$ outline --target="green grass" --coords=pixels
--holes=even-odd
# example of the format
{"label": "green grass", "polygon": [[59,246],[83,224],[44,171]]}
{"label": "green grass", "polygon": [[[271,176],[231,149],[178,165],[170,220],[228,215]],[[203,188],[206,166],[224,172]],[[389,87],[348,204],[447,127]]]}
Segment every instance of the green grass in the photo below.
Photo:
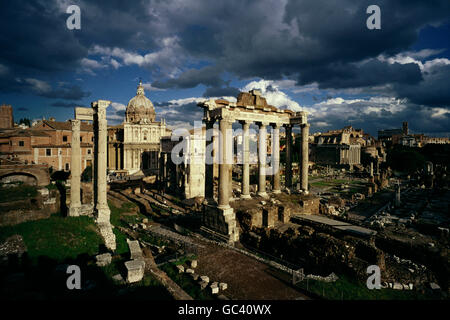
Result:
{"label": "green grass", "polygon": [[53,215],[49,218],[35,221],[26,222],[13,226],[0,227],[0,240],[2,241],[12,235],[18,234],[22,236],[26,245],[28,254],[31,259],[35,260],[40,256],[45,256],[54,259],[58,261],[62,261],[68,258],[75,259],[78,255],[86,253],[90,255],[98,254],[99,248],[103,241],[97,230],[97,228],[93,219],[85,216],[77,217],[64,217],[57,215]]}
{"label": "green grass", "polygon": [[343,276],[339,276],[339,279],[333,283],[328,283],[311,279],[303,281],[297,284],[300,287],[316,294],[330,300],[411,300],[418,300],[429,299],[432,297],[428,297],[415,290],[397,290],[389,289],[371,290],[367,288],[365,283],[360,283]]}
{"label": "green grass", "polygon": [[34,186],[24,185],[21,185],[13,187],[8,187],[0,186],[0,202],[8,202],[20,200],[27,199],[37,196],[38,192],[37,193],[37,188]]}
{"label": "green grass", "polygon": [[176,263],[169,263],[164,265],[160,269],[163,271],[174,281],[188,294],[195,300],[210,300],[214,299],[214,298],[208,287],[201,291],[199,284],[195,281],[188,275],[184,273],[179,273],[176,267]]}

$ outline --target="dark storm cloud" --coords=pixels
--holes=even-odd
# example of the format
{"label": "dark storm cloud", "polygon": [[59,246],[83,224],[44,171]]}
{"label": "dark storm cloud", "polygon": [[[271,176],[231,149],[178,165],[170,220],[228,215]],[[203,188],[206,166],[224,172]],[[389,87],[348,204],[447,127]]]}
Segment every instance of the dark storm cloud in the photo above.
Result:
{"label": "dark storm cloud", "polygon": [[207,66],[201,69],[190,69],[182,73],[179,77],[174,79],[170,79],[166,81],[156,81],[152,84],[154,87],[163,89],[170,88],[192,88],[200,84],[211,86],[220,86],[225,82],[220,78],[220,73],[216,67]]}
{"label": "dark storm cloud", "polygon": [[91,96],[89,95],[92,93],[83,91],[79,86],[75,85],[72,86],[64,87],[63,88],[53,89],[47,92],[39,93],[38,94],[38,95],[49,98],[63,99],[72,100],[79,100],[85,97]]}
{"label": "dark storm cloud", "polygon": [[435,66],[425,72],[423,81],[415,84],[405,84],[396,86],[396,90],[399,96],[408,98],[412,102],[418,104],[439,107],[445,106],[450,107],[450,65],[443,66]]}
{"label": "dark storm cloud", "polygon": [[203,97],[222,97],[226,96],[237,97],[240,92],[241,91],[237,88],[233,87],[227,87],[208,87],[203,94]]}
{"label": "dark storm cloud", "polygon": [[305,84],[317,81],[320,89],[329,88],[348,88],[367,87],[393,83],[412,84],[416,84],[422,80],[422,75],[419,66],[414,63],[404,64],[383,62],[376,59],[372,59],[360,64],[353,64],[333,63],[322,67],[312,68],[307,68],[300,74],[299,81],[301,84]]}
{"label": "dark storm cloud", "polygon": [[52,107],[56,107],[71,108],[80,107],[85,107],[85,106],[78,104],[74,102],[68,102],[58,101],[51,104]]}

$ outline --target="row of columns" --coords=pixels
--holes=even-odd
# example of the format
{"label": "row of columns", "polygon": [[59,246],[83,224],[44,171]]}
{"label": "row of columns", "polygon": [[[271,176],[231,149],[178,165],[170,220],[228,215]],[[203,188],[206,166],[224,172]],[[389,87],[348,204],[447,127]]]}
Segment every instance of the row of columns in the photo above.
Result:
{"label": "row of columns", "polygon": [[[220,159],[219,166],[219,181],[218,204],[221,209],[229,208],[229,201],[231,194],[231,185],[232,181],[231,174],[233,160],[232,157],[232,138],[231,129],[233,121],[232,119],[223,118],[219,120],[220,139],[219,144]],[[266,175],[267,129],[268,123],[258,122],[259,131],[258,140],[258,169],[259,175],[257,196],[267,197],[266,186]],[[240,121],[243,132],[243,158],[242,173],[241,198],[246,199],[250,198],[250,175],[249,158],[250,154],[249,145],[249,130],[251,121]],[[273,130],[272,160],[273,176],[273,193],[281,193],[280,178],[280,145],[279,141],[280,133],[280,124],[272,124]],[[308,193],[308,154],[309,124],[302,124],[301,127],[302,138],[301,143],[301,188],[303,192]],[[286,150],[287,151],[285,180],[287,189],[292,187],[292,125],[286,125]],[[205,198],[213,199],[213,163],[207,163],[205,169],[206,173],[205,180]],[[214,125],[214,121],[206,121],[206,132],[211,132]],[[209,151],[213,142],[212,138],[207,137],[206,147]]]}
{"label": "row of columns", "polygon": [[[94,156],[94,207],[97,214],[97,218],[98,222],[109,222],[110,211],[107,202],[107,130],[106,109],[110,101],[99,100],[91,105],[94,110]],[[81,159],[80,136],[80,119],[71,120],[72,128],[71,151],[71,202],[69,212],[69,216],[79,216],[81,208],[80,190],[81,184]]]}

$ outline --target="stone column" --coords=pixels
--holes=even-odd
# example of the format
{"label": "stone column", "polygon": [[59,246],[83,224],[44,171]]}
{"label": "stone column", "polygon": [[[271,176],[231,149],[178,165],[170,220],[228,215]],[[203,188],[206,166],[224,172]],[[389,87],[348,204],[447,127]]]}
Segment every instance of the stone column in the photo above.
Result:
{"label": "stone column", "polygon": [[258,148],[258,155],[259,177],[259,186],[257,194],[262,197],[267,197],[266,188],[266,162],[267,144],[266,146],[267,133],[266,129],[267,123],[259,123]]}
{"label": "stone column", "polygon": [[309,153],[308,155],[309,149],[309,130],[310,124],[306,123],[301,125],[301,133],[302,137],[301,144],[301,188],[304,193],[308,193],[308,171]]}
{"label": "stone column", "polygon": [[96,194],[96,201],[95,205],[96,221],[100,229],[100,233],[104,239],[107,248],[114,251],[116,248],[115,236],[110,223],[110,210],[108,206],[107,199],[107,130],[106,109],[111,102],[103,100],[99,100],[92,103],[92,107],[94,110],[94,128],[97,132],[95,141],[97,145],[96,150],[97,151],[95,164],[96,168],[95,173],[96,171],[96,187],[94,191]]}
{"label": "stone column", "polygon": [[231,126],[232,122],[231,119],[223,118],[219,121],[220,137],[220,152],[219,175],[219,193],[218,200],[219,208],[224,209],[229,208],[230,186],[229,187],[230,181],[230,169],[232,161],[232,147]]}
{"label": "stone column", "polygon": [[[209,159],[205,159],[205,198],[213,200],[214,196],[214,159],[213,158]],[[213,135],[214,125],[215,120],[203,120],[206,124],[206,148],[205,157],[214,156],[214,154],[212,150],[214,145],[214,139]],[[210,141],[208,139],[210,134]],[[208,151],[211,150],[211,153]]]}
{"label": "stone column", "polygon": [[292,125],[286,125],[285,129],[286,135],[286,156],[285,175],[285,188],[289,189],[292,188]]}
{"label": "stone column", "polygon": [[71,199],[69,211],[69,216],[79,216],[81,211],[80,190],[81,168],[81,163],[80,140],[80,120],[71,120],[72,129],[71,148],[71,191],[70,195]]}
{"label": "stone column", "polygon": [[242,178],[242,183],[241,198],[246,199],[251,198],[250,194],[250,190],[249,186],[250,182],[249,157],[250,150],[249,149],[249,133],[250,121],[242,121],[243,135],[243,155]]}
{"label": "stone column", "polygon": [[281,192],[280,183],[280,155],[279,150],[280,152],[279,141],[279,130],[280,126],[279,124],[275,124],[274,126],[273,124],[273,132],[272,136],[273,140],[272,147],[272,165],[273,173],[272,171],[273,177],[273,193],[279,193]]}
{"label": "stone column", "polygon": [[107,183],[106,179],[107,171],[107,130],[106,109],[110,102],[110,101],[100,100],[91,104],[94,109],[94,116],[96,120],[98,132],[97,161],[96,160],[97,172],[96,180],[97,178],[97,199],[96,206],[97,218],[99,222],[109,222],[110,211],[107,202]]}

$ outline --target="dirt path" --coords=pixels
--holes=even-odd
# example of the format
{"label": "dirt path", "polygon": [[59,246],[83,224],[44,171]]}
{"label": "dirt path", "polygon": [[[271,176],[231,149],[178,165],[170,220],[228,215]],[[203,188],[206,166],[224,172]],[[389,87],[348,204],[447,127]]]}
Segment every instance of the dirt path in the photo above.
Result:
{"label": "dirt path", "polygon": [[195,271],[201,275],[207,275],[211,281],[224,282],[228,284],[228,289],[223,293],[231,299],[268,300],[281,300],[310,299],[289,285],[273,276],[270,267],[252,258],[233,250],[208,243],[198,254],[198,266]]}

